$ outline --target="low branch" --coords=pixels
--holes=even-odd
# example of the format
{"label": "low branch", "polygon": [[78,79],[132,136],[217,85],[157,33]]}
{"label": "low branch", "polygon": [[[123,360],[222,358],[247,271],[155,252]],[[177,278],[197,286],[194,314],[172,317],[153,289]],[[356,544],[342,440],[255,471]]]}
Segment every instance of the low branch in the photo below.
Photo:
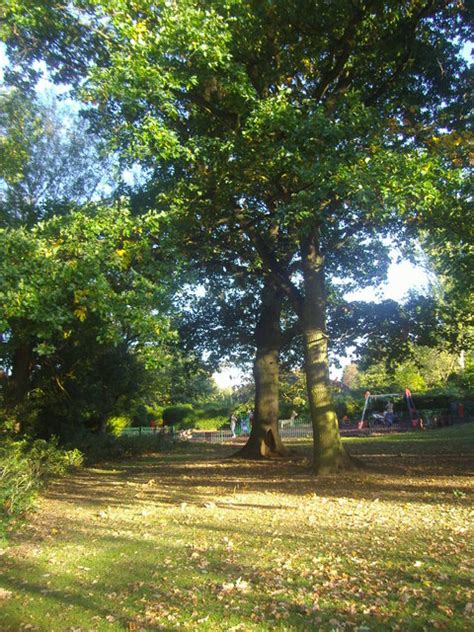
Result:
{"label": "low branch", "polygon": [[287,296],[298,316],[302,316],[303,306],[303,297],[288,275],[288,271],[277,258],[264,238],[258,232],[253,224],[248,220],[243,211],[239,210],[235,214],[236,219],[241,227],[243,232],[251,239],[257,252],[270,273],[278,285]]}

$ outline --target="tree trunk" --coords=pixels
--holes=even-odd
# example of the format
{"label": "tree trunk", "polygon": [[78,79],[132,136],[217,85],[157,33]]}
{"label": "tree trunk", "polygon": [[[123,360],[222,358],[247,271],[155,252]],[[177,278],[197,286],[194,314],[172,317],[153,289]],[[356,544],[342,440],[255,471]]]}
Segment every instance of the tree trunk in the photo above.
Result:
{"label": "tree trunk", "polygon": [[[30,384],[32,356],[32,347],[30,343],[26,342],[20,342],[13,352],[12,365],[12,372],[8,382],[7,395],[6,400],[7,408],[16,414],[21,412],[21,407],[25,402],[30,389]],[[18,419],[20,433],[24,430],[22,419]]]}
{"label": "tree trunk", "polygon": [[255,334],[256,354],[253,370],[256,390],[254,416],[251,433],[246,445],[236,455],[248,458],[256,458],[284,456],[288,453],[282,442],[278,426],[279,390],[279,355],[281,344],[280,317],[283,295],[275,286],[271,279],[267,277],[264,287],[260,315]]}
{"label": "tree trunk", "polygon": [[331,472],[352,466],[352,461],[342,445],[337,418],[333,405],[329,379],[328,340],[326,329],[326,303],[324,273],[324,260],[319,251],[317,237],[313,235],[311,239],[305,239],[301,246],[305,295],[302,317],[303,341],[305,353],[305,367],[307,383],[307,389],[313,429],[313,446],[314,468],[316,473]]}

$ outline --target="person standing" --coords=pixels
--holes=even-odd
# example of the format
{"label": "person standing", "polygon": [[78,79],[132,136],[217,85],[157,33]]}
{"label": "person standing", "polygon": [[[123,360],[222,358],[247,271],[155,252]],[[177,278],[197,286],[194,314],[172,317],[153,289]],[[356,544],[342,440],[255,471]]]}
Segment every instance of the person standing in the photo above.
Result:
{"label": "person standing", "polygon": [[244,413],[241,420],[241,424],[242,434],[244,434],[248,435],[250,432],[250,416],[248,412]]}
{"label": "person standing", "polygon": [[236,413],[232,413],[230,419],[230,427],[232,434],[232,438],[236,438],[236,430],[237,418],[235,414]]}
{"label": "person standing", "polygon": [[394,417],[394,407],[393,403],[389,401],[386,406],[384,418],[385,422],[388,427],[391,427],[393,423]]}

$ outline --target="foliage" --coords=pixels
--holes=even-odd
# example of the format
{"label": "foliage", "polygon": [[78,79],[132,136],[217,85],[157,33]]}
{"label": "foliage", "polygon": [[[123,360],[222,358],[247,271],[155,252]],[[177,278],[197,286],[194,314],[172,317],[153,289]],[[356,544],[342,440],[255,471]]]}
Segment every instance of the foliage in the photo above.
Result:
{"label": "foliage", "polygon": [[365,400],[362,394],[358,397],[353,394],[348,394],[342,395],[340,394],[335,397],[335,405],[339,422],[346,416],[352,421],[353,421],[359,418],[363,410]]}
{"label": "foliage", "polygon": [[195,412],[196,418],[205,417],[209,417],[228,416],[230,412],[230,405],[228,400],[221,398],[221,399],[204,402],[197,406],[195,406]]}
{"label": "foliage", "polygon": [[230,406],[228,402],[211,401],[209,402],[194,406],[193,423],[194,428],[205,430],[219,429],[229,424]]}
{"label": "foliage", "polygon": [[356,363],[350,363],[345,366],[343,370],[342,377],[342,381],[343,385],[349,389],[357,388],[357,384],[359,369]]}
{"label": "foliage", "polygon": [[[147,416],[147,420],[151,422],[153,420],[159,425],[163,422],[163,414],[164,406],[146,406]],[[141,425],[136,423],[135,425]]]}
{"label": "foliage", "polygon": [[194,412],[192,404],[182,404],[168,407],[164,409],[162,414],[163,418],[164,425],[176,425],[181,424],[185,421],[189,423],[194,420]]}
{"label": "foliage", "polygon": [[106,426],[107,432],[115,436],[120,436],[125,428],[131,426],[131,422],[132,420],[128,417],[123,415],[121,416],[114,416],[107,419]]}
{"label": "foliage", "polygon": [[[171,362],[168,344],[172,335],[169,313],[173,281],[170,265],[176,271],[176,261],[168,261],[170,254],[159,242],[160,220],[153,214],[134,219],[126,208],[101,207],[78,211],[40,223],[31,229],[22,228],[1,230],[0,291],[2,345],[1,350],[2,364],[10,370],[10,378],[4,385],[5,400],[10,407],[21,406],[23,414],[35,426],[39,410],[48,427],[48,419],[74,424],[88,419],[94,424],[104,424],[107,417],[125,411],[139,391],[139,384],[147,385],[146,374],[151,368],[164,372]],[[25,407],[34,409],[34,415],[26,414]]]}
{"label": "foliage", "polygon": [[[146,373],[146,369],[137,357],[123,344],[116,347],[98,344],[93,339],[88,347],[88,337],[85,333],[80,343],[72,347],[64,344],[60,356],[61,365],[52,371],[48,365],[33,379],[34,390],[28,400],[29,408],[22,405],[24,429],[47,437],[52,433],[65,438],[82,426],[92,429],[106,429],[109,416],[126,415],[132,406],[137,396],[142,393],[142,378]],[[59,378],[62,388],[56,387]]]}
{"label": "foliage", "polygon": [[406,349],[406,355],[404,360],[400,362],[371,362],[372,353],[370,351],[361,364],[366,366],[366,370],[360,370],[353,376],[352,387],[368,390],[384,388],[389,390],[393,388],[400,390],[408,388],[413,391],[420,392],[436,388],[449,390],[460,378],[462,371],[459,362],[459,355],[446,349],[446,345],[433,347],[422,345],[407,344]]}
{"label": "foliage", "polygon": [[283,3],[211,0],[205,3],[137,0],[83,1],[44,7],[34,2],[35,11],[22,11],[23,0],[15,0],[6,11],[1,33],[20,70],[40,57],[47,61],[56,79],[74,76],[83,100],[93,105],[90,112],[97,125],[110,132],[110,141],[128,162],[141,161],[156,186],[156,207],[172,210],[174,232],[199,256],[224,241],[236,260],[273,277],[290,301],[304,333],[308,391],[316,436],[315,452],[333,462],[343,457],[332,409],[317,403],[330,398],[328,381],[325,277],[336,275],[345,289],[382,280],[389,264],[388,236],[408,254],[413,252],[416,237],[439,226],[447,227],[467,217],[468,151],[464,151],[471,138],[468,116],[469,73],[459,53],[459,44],[469,36],[471,19],[463,3],[386,2],[366,4],[346,1]]}
{"label": "foliage", "polygon": [[293,410],[300,412],[307,412],[307,388],[305,374],[301,371],[294,371],[282,376],[280,391],[281,396],[280,409],[282,418],[288,418]]}
{"label": "foliage", "polygon": [[144,404],[141,402],[132,407],[131,412],[132,419],[131,420],[131,425],[135,427],[144,427],[149,425],[152,419],[156,421],[161,419],[161,411],[158,416],[152,413],[150,409]]}
{"label": "foliage", "polygon": [[[35,336],[37,357],[46,356],[51,352],[52,339],[58,331],[63,333],[62,338],[67,340],[81,324],[95,318],[99,319],[102,328],[98,341],[121,343],[131,327],[130,338],[144,336],[152,340],[156,337],[158,329],[166,327],[166,320],[158,314],[151,314],[145,299],[160,304],[166,297],[167,286],[153,283],[157,270],[150,242],[150,229],[156,235],[159,230],[158,217],[150,215],[139,219],[133,219],[126,208],[91,208],[84,211],[76,211],[63,218],[57,217],[39,224],[30,230],[24,228],[1,230],[0,235],[3,256],[1,261],[2,283],[2,319],[0,323],[3,331],[7,331],[17,323],[24,326],[18,333],[21,337]],[[133,267],[140,263],[140,273]]]}
{"label": "foliage", "polygon": [[107,462],[117,462],[134,457],[159,452],[165,449],[170,449],[172,444],[172,438],[168,436],[159,433],[140,436],[136,435],[126,435],[116,436],[112,434],[97,433],[82,429],[69,438],[67,445],[75,448],[79,450],[83,453],[86,465],[92,465]]}
{"label": "foliage", "polygon": [[474,393],[474,353],[470,352],[472,353],[468,354],[465,360],[465,368],[458,376],[459,387],[469,393]]}
{"label": "foliage", "polygon": [[205,414],[200,415],[195,418],[193,422],[192,427],[198,430],[219,430],[229,426],[229,416],[220,415],[212,416],[207,417]]}
{"label": "foliage", "polygon": [[219,429],[229,422],[229,412],[230,408],[228,402],[212,401],[197,402],[193,404],[182,404],[164,408],[162,414],[164,424],[174,426],[178,428],[193,428],[205,430],[215,429]]}
{"label": "foliage", "polygon": [[415,392],[423,392],[426,388],[426,383],[418,368],[411,363],[405,362],[396,367],[393,373],[393,383],[399,391],[403,391],[406,387]]}
{"label": "foliage", "polygon": [[[369,304],[358,302],[339,306],[336,310],[336,323],[359,356],[363,367],[384,360],[388,366],[402,363],[407,358],[414,359],[419,366],[427,362],[433,366],[438,365],[434,372],[447,377],[446,372],[452,373],[457,363],[455,358],[472,347],[472,330],[469,291],[456,294],[453,284],[448,284],[439,278],[436,282],[431,283],[426,295],[410,292],[408,299],[401,303],[390,300]],[[352,328],[357,338],[353,341],[346,333]],[[427,376],[429,385],[433,384],[434,375]],[[431,352],[432,359],[427,360]]]}
{"label": "foliage", "polygon": [[169,347],[172,354],[172,361],[167,365],[166,371],[160,375],[160,384],[166,388],[165,397],[160,398],[161,403],[179,404],[180,402],[193,401],[197,402],[207,399],[216,393],[216,389],[208,369],[196,354],[187,352],[184,345],[181,336],[173,347]]}
{"label": "foliage", "polygon": [[4,439],[0,448],[0,520],[5,520],[6,516],[18,516],[31,508],[39,491],[44,488],[51,479],[64,475],[70,470],[81,466],[83,462],[83,455],[78,449],[64,450],[59,448],[56,440],[47,441],[37,440],[31,442],[27,440],[17,441]]}
{"label": "foliage", "polygon": [[104,153],[99,140],[90,130],[86,120],[73,111],[64,107],[54,97],[42,101],[16,89],[4,90],[0,94],[0,142],[2,147],[0,169],[0,226],[32,225],[43,218],[70,210],[74,205],[83,204],[111,192],[114,185],[112,175],[114,170],[111,158]]}

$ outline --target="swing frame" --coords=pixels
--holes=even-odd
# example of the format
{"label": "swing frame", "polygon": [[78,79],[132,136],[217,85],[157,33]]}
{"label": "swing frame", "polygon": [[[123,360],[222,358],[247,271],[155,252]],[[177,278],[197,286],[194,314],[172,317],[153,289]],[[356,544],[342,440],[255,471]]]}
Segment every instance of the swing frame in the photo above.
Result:
{"label": "swing frame", "polygon": [[365,415],[371,399],[396,398],[400,399],[405,399],[406,401],[411,424],[413,428],[423,427],[423,422],[419,416],[414,404],[411,392],[407,387],[404,393],[393,393],[373,394],[368,391],[365,394],[365,402],[361,418],[358,424],[358,429],[369,428],[369,420],[365,421]]}

